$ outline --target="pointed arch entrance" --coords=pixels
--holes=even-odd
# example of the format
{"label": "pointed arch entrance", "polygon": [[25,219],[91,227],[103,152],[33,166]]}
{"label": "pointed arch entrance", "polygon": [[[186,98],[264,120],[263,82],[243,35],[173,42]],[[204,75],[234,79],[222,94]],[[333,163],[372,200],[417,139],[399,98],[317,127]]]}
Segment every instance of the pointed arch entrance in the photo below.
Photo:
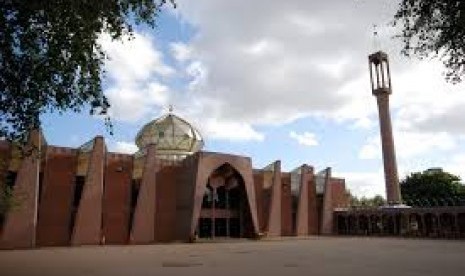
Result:
{"label": "pointed arch entrance", "polygon": [[253,236],[253,228],[244,180],[240,174],[230,164],[225,163],[212,172],[208,179],[203,198],[199,217],[196,232],[199,238],[224,238],[229,237],[233,238],[248,237]]}

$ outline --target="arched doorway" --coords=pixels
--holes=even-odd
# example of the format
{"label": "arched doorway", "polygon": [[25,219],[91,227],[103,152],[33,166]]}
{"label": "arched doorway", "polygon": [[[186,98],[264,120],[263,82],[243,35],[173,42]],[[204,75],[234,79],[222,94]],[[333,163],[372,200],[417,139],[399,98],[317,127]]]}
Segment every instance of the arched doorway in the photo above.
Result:
{"label": "arched doorway", "polygon": [[459,213],[457,216],[457,223],[459,235],[460,238],[465,238],[465,213]]}
{"label": "arched doorway", "polygon": [[382,230],[384,235],[394,235],[395,233],[395,219],[393,215],[391,214],[386,214],[382,216],[382,220],[383,230]]}
{"label": "arched doorway", "polygon": [[381,218],[377,215],[371,215],[370,217],[371,229],[371,233],[375,235],[378,235],[382,233],[382,222]]}
{"label": "arched doorway", "polygon": [[347,228],[348,230],[347,220],[347,216],[341,215],[337,215],[336,220],[337,218],[337,233],[341,235],[347,235],[348,233]]}
{"label": "arched doorway", "polygon": [[358,220],[359,222],[359,233],[357,234],[368,235],[369,235],[369,220],[367,216],[365,215],[360,215]]}
{"label": "arched doorway", "polygon": [[439,231],[441,236],[447,238],[454,238],[457,231],[456,226],[455,228],[456,223],[454,214],[449,213],[443,213],[439,215]]}
{"label": "arched doorway", "polygon": [[229,164],[226,163],[216,169],[209,177],[204,194],[196,233],[201,238],[233,237],[231,238],[251,237],[253,232],[252,222],[250,212],[250,208],[248,203],[244,181],[240,174]]}
{"label": "arched doorway", "polygon": [[348,234],[352,235],[356,235],[358,231],[358,223],[357,216],[353,214],[351,214],[350,216],[349,214],[348,221],[349,232]]}
{"label": "arched doorway", "polygon": [[438,219],[435,214],[430,213],[428,213],[424,215],[425,227],[425,235],[428,237],[437,237],[438,227]]}
{"label": "arched doorway", "polygon": [[421,215],[417,213],[411,213],[409,216],[408,235],[415,236],[415,237],[423,235],[424,231],[424,227]]}

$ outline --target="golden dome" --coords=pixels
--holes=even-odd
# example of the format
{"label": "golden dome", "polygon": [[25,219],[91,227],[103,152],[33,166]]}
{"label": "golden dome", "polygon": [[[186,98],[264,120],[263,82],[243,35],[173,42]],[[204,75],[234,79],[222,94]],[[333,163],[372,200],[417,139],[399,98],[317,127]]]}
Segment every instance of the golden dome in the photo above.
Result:
{"label": "golden dome", "polygon": [[137,135],[135,141],[140,150],[143,151],[149,144],[156,144],[156,153],[158,157],[162,159],[177,160],[182,159],[202,149],[204,142],[199,132],[189,123],[185,120],[171,113],[171,112],[144,125]]}

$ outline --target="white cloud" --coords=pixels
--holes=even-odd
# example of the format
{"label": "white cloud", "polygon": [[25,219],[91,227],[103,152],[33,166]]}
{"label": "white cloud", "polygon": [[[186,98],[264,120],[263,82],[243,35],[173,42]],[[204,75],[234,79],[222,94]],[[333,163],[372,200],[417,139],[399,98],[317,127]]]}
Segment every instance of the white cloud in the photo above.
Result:
{"label": "white cloud", "polygon": [[321,34],[325,32],[328,28],[330,24],[325,24],[325,22],[314,17],[309,16],[304,13],[301,14],[297,13],[292,13],[294,14],[289,14],[287,18],[290,23],[299,31],[300,31],[302,35],[313,36]]}
{"label": "white cloud", "polygon": [[113,147],[115,152],[122,153],[132,154],[138,151],[138,147],[132,142],[118,141],[117,140]]}
{"label": "white cloud", "polygon": [[185,69],[186,73],[190,78],[190,80],[187,86],[189,91],[198,91],[203,88],[205,84],[208,77],[208,71],[203,64],[199,61],[191,61]]}
{"label": "white cloud", "polygon": [[161,82],[159,79],[169,77],[174,73],[174,69],[164,63],[162,59],[162,54],[156,47],[149,36],[135,32],[133,40],[115,41],[111,41],[110,37],[105,35],[100,38],[103,48],[107,53],[110,59],[105,65],[109,79],[109,86],[105,92],[110,101],[111,107],[109,113],[114,119],[119,120],[133,122],[143,119],[148,119],[156,113],[162,107],[168,105],[172,92],[169,87]]}
{"label": "white cloud", "polygon": [[[465,106],[465,97],[455,91],[463,91],[464,86],[445,86],[440,62],[431,61],[419,62],[408,60],[399,54],[401,46],[399,40],[391,39],[397,30],[387,26],[397,7],[398,1],[375,0],[371,1],[350,1],[342,0],[320,1],[276,1],[272,3],[264,0],[249,2],[220,0],[214,1],[190,1],[180,0],[178,14],[181,19],[193,25],[196,30],[195,35],[188,45],[178,44],[174,54],[180,60],[189,60],[187,74],[192,78],[188,87],[204,105],[203,114],[209,116],[214,115],[218,120],[248,125],[253,128],[259,125],[281,125],[306,116],[323,116],[352,126],[361,131],[377,127],[377,115],[376,100],[371,94],[367,64],[367,55],[374,50],[375,43],[390,55],[393,90],[391,105],[394,125],[398,131],[408,131],[411,138],[425,139],[418,132],[426,132],[432,134],[439,132],[465,134],[459,111]],[[377,23],[379,35],[377,44],[373,40],[372,25]],[[222,107],[213,112],[209,112],[211,101]],[[417,147],[410,155],[415,155],[424,150]],[[363,155],[374,155],[365,149]],[[442,146],[433,143],[433,148]],[[242,8],[247,2],[247,10]],[[441,134],[442,139],[448,140]]]}
{"label": "white cloud", "polygon": [[[177,62],[175,69],[164,62],[163,56],[154,39],[138,33],[135,39],[125,44],[104,42],[112,59],[107,65],[110,78],[115,83],[106,90],[113,104],[112,113],[118,119],[129,121],[150,120],[164,106],[174,103],[188,120],[196,122],[207,139],[215,139],[264,141],[264,134],[256,130],[259,125],[280,125],[308,116],[322,116],[352,126],[359,132],[377,127],[376,99],[371,95],[367,65],[367,56],[373,49],[372,24],[378,24],[382,48],[389,53],[394,92],[390,99],[398,157],[405,159],[423,156],[435,151],[444,152],[455,148],[457,143],[452,134],[465,134],[460,112],[465,107],[464,86],[446,86],[441,74],[442,66],[437,62],[412,62],[399,55],[399,41],[389,39],[394,30],[383,25],[391,20],[398,2],[384,0],[362,1],[333,0],[329,1],[226,1],[180,1],[176,11],[177,19],[193,26],[195,30],[193,38],[188,43],[174,42],[164,54],[170,54]],[[360,150],[359,157],[363,159],[380,158],[379,136],[372,136]],[[165,78],[176,78],[184,87],[177,87],[175,92]]]}
{"label": "white cloud", "polygon": [[184,62],[192,58],[192,48],[188,45],[184,43],[179,42],[175,42],[170,44],[171,55],[179,62]]}
{"label": "white cloud", "polygon": [[269,39],[260,39],[260,40],[253,42],[250,44],[246,46],[245,51],[246,54],[257,57],[269,56],[281,50],[277,42]]}
{"label": "white cloud", "polygon": [[376,195],[382,195],[384,198],[385,196],[384,175],[382,171],[375,172],[341,172],[334,175],[336,177],[340,177],[345,179],[346,187],[354,195],[361,197],[361,196],[372,197]]}
{"label": "white cloud", "polygon": [[[112,43],[107,36],[101,38],[112,59],[107,64],[109,76],[116,83],[108,89],[116,118],[128,121],[149,120],[160,107],[167,104],[182,105],[186,102],[196,102],[200,107],[200,113],[188,111],[188,117],[215,118],[216,122],[225,122],[224,128],[233,129],[245,124],[252,139],[260,137],[254,129],[258,125],[281,125],[306,116],[324,116],[340,122],[349,123],[360,130],[373,128],[376,124],[376,102],[370,91],[367,65],[367,58],[372,42],[372,25],[376,23],[379,27],[381,46],[390,53],[394,92],[391,98],[392,102],[394,125],[399,125],[401,130],[435,132],[465,131],[460,122],[460,108],[465,106],[465,98],[458,93],[446,94],[439,64],[432,62],[408,62],[399,55],[399,41],[386,39],[393,34],[393,29],[383,25],[391,19],[397,5],[396,1],[377,0],[364,2],[336,0],[322,2],[293,0],[273,2],[258,0],[247,4],[247,10],[242,9],[243,3],[224,0],[195,2],[180,0],[176,15],[181,24],[191,24],[196,30],[193,38],[189,43],[173,42],[165,54],[169,54],[177,61],[176,70],[164,63],[162,53],[149,35],[136,33],[135,39],[124,43]],[[168,77],[187,81],[183,91],[175,92],[162,80]],[[164,92],[155,94],[155,98],[150,100],[151,84],[164,87]],[[231,137],[209,130],[213,137]],[[446,88],[453,92],[464,88]]]}
{"label": "white cloud", "polygon": [[[216,1],[179,1],[179,13],[182,18],[194,26],[196,34],[188,47],[192,49],[193,57],[208,72],[203,79],[203,85],[197,87],[196,95],[207,101],[217,101],[224,107],[215,115],[224,120],[250,124],[253,126],[265,124],[283,124],[302,117],[321,114],[331,115],[343,108],[353,101],[353,94],[342,96],[337,92],[353,79],[366,74],[367,46],[371,43],[370,28],[374,22],[390,19],[391,14],[384,14],[387,9],[393,11],[394,4],[387,7],[380,0],[362,4],[351,1],[280,1],[272,3],[262,0],[247,2],[247,9],[243,9],[244,1]],[[364,78],[361,94],[365,105],[370,92],[365,93],[369,85],[368,79]],[[361,119],[348,112],[341,112],[339,118],[344,119]],[[362,117],[360,125],[367,126],[367,119]],[[381,4],[383,8],[383,14],[376,13]],[[354,13],[364,15],[354,17]]]}
{"label": "white cloud", "polygon": [[146,117],[149,115],[153,116],[153,115],[158,108],[168,105],[170,96],[168,87],[156,82],[149,82],[142,86],[116,86],[109,88],[106,92],[111,104],[111,108],[109,114],[114,118],[120,120],[133,122]]}
{"label": "white cloud", "polygon": [[134,33],[134,38],[130,40],[125,38],[123,41],[112,41],[109,35],[102,35],[100,39],[102,47],[106,52],[108,54],[109,58],[105,65],[108,71],[108,76],[114,81],[120,83],[129,83],[131,84],[138,81],[145,81],[151,78],[154,74],[162,76],[167,76],[174,73],[174,69],[164,63],[162,59],[162,55],[155,47],[149,36],[139,33]]}
{"label": "white cloud", "polygon": [[453,174],[460,176],[462,180],[462,182],[465,181],[465,152],[461,152],[451,156],[448,163],[443,167],[444,170]]}
{"label": "white cloud", "polygon": [[355,61],[351,60],[348,56],[341,56],[343,57],[339,57],[331,59],[326,59],[320,60],[315,62],[315,66],[321,70],[335,79],[338,79],[344,76],[344,75],[346,68],[350,67],[350,63]]}
{"label": "white cloud", "polygon": [[465,88],[465,83],[454,85],[445,82],[442,73],[443,67],[439,61],[429,61],[419,64],[415,64],[411,70],[401,73],[398,78],[395,97],[393,97],[393,107],[398,110],[397,114],[396,123],[402,128],[422,132],[446,132],[452,134],[465,134],[465,128],[462,122],[462,116],[461,112],[465,107],[465,97],[463,97],[463,92]]}
{"label": "white cloud", "polygon": [[220,120],[210,118],[202,121],[204,122],[200,125],[201,134],[202,133],[207,137],[213,139],[219,139],[233,141],[263,141],[265,135],[253,129],[250,125],[243,123],[232,122],[224,121],[218,121]]}
{"label": "white cloud", "polygon": [[381,148],[380,144],[379,137],[370,137],[362,147],[359,152],[359,158],[365,160],[381,158]]}
{"label": "white cloud", "polygon": [[397,151],[400,158],[410,158],[427,153],[435,151],[442,151],[442,152],[454,149],[456,146],[456,142],[454,138],[450,135],[444,132],[440,133],[418,133],[400,132],[397,136]]}
{"label": "white cloud", "polygon": [[[444,132],[438,133],[425,133],[400,131],[394,133],[394,142],[396,150],[396,156],[400,159],[407,159],[421,156],[434,151],[445,152],[454,149],[457,145],[456,139],[449,134]],[[374,136],[367,139],[367,141],[359,152],[359,158],[364,159],[381,159],[382,154],[380,136]]]}
{"label": "white cloud", "polygon": [[292,131],[289,133],[289,137],[296,140],[300,145],[309,146],[317,146],[318,144],[318,142],[314,133],[306,132],[299,134],[294,131]]}

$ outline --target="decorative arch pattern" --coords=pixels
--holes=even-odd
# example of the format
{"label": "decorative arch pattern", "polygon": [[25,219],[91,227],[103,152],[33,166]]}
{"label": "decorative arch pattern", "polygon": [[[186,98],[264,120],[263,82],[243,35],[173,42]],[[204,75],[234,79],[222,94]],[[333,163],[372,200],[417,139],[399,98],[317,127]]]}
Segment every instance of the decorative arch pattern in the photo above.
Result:
{"label": "decorative arch pattern", "polygon": [[204,152],[200,152],[198,158],[197,174],[195,178],[194,203],[191,220],[190,235],[191,238],[195,236],[195,232],[200,214],[203,197],[206,190],[208,179],[216,169],[225,164],[230,165],[240,176],[243,180],[251,217],[253,232],[257,235],[259,231],[257,215],[257,209],[255,195],[251,162],[249,158],[237,156],[211,154]]}

